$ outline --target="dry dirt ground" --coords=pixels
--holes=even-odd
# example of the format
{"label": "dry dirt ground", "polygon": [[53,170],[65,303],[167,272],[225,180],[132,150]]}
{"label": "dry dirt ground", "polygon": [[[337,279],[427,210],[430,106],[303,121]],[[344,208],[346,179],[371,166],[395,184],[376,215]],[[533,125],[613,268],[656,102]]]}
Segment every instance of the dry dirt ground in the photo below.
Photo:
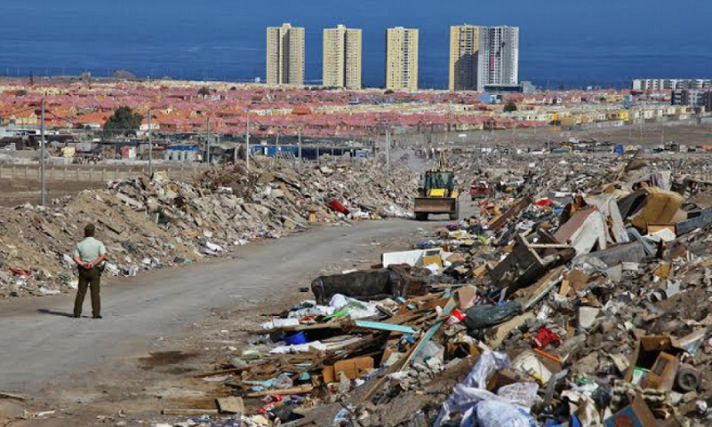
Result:
{"label": "dry dirt ground", "polygon": [[[627,126],[616,128],[554,132],[549,128],[490,132],[484,131],[466,132],[467,138],[460,139],[456,133],[436,134],[433,139],[438,142],[453,141],[464,147],[481,146],[490,146],[497,144],[541,148],[548,142],[558,142],[573,138],[584,140],[610,141],[615,143],[652,145],[670,141],[692,146],[705,145],[712,145],[712,125],[698,125],[685,122],[672,122],[664,124],[646,124],[642,126]],[[37,181],[0,179],[0,206],[16,206],[25,202],[37,203],[40,194]],[[48,199],[75,194],[84,189],[93,188],[103,188],[105,184],[98,182],[48,182]],[[425,135],[408,135],[396,140],[397,144],[406,147],[421,144]],[[403,152],[397,150],[392,153],[394,158],[398,158]]]}
{"label": "dry dirt ground", "polygon": [[543,148],[547,142],[556,143],[573,138],[581,140],[596,140],[602,142],[608,141],[613,143],[653,145],[671,141],[691,146],[706,145],[712,145],[712,125],[699,125],[686,122],[672,122],[664,124],[646,124],[642,126],[636,125],[605,129],[600,129],[563,131],[555,131],[549,127],[537,129],[521,129],[490,132],[486,131],[465,132],[466,138],[460,138],[458,133],[441,134],[433,138],[438,142],[452,141],[461,146],[491,146],[495,144],[523,147]]}
{"label": "dry dirt ground", "polygon": [[[37,181],[16,180],[2,179],[0,182],[0,206],[12,207],[27,203],[37,204],[40,200],[40,189]],[[47,189],[47,200],[50,201],[53,199],[76,194],[86,189],[96,189],[105,187],[105,183],[95,182],[49,182]]]}
{"label": "dry dirt ground", "polygon": [[[229,394],[227,386],[194,377],[199,373],[216,369],[249,346],[248,341],[270,313],[279,313],[297,302],[314,297],[310,292],[302,292],[317,275],[337,273],[345,269],[366,268],[379,263],[381,252],[407,249],[431,230],[446,224],[446,220],[422,222],[395,220],[366,223],[352,227],[327,227],[309,231],[298,236],[243,247],[244,251],[233,255],[233,260],[217,260],[214,266],[198,265],[149,273],[143,277],[116,280],[104,294],[109,315],[100,322],[121,322],[135,328],[137,323],[119,314],[124,310],[139,318],[157,318],[158,314],[146,315],[143,307],[155,307],[163,302],[150,289],[171,281],[180,295],[173,295],[165,299],[175,303],[175,319],[163,320],[173,312],[172,307],[161,307],[160,329],[144,323],[146,331],[118,331],[87,319],[66,319],[71,296],[37,298],[32,302],[14,301],[0,305],[0,325],[8,329],[23,328],[31,331],[49,323],[81,322],[73,333],[64,329],[73,325],[53,327],[67,336],[62,341],[42,330],[33,334],[42,338],[28,337],[29,349],[12,331],[0,332],[0,365],[5,351],[12,366],[0,366],[0,389],[24,395],[25,400],[0,399],[0,427],[25,427],[146,425],[157,420],[178,421],[182,419],[160,416],[160,410],[167,408],[215,408],[215,398]],[[192,277],[237,278],[241,273],[240,262],[249,262],[244,269],[263,261],[265,278],[271,283],[270,264],[286,260],[283,253],[294,253],[294,259],[289,265],[297,263],[302,267],[292,275],[275,279],[273,291],[254,284],[255,291],[221,284],[193,283]],[[203,286],[216,288],[205,292],[221,291],[227,286],[233,294],[217,294],[220,304],[214,304],[216,294],[209,298],[187,292],[177,281],[189,281],[193,287]],[[114,342],[122,349],[87,349],[85,338],[96,338],[97,346],[105,346],[107,338],[100,335],[102,328],[118,336]],[[87,362],[82,369],[70,360],[76,350],[100,354],[98,363]],[[114,300],[134,300],[141,311],[134,313],[130,307],[111,307],[112,291]],[[27,420],[15,418],[24,410],[31,411],[26,417],[45,410],[53,413]],[[248,281],[254,281],[259,274],[243,272]],[[462,207],[464,216],[472,209],[466,201]],[[13,366],[25,371],[23,375],[12,374]],[[159,336],[150,335],[153,329],[167,331]],[[46,340],[50,340],[55,351],[47,351]],[[27,313],[30,306],[39,313]],[[313,248],[313,256],[308,255],[308,248]]]}

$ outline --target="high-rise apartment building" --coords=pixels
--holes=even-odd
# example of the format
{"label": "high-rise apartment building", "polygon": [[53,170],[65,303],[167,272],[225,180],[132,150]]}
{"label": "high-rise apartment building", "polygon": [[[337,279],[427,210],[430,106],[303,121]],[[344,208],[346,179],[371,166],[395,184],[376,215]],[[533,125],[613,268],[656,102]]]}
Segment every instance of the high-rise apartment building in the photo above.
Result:
{"label": "high-rise apartment building", "polygon": [[519,75],[519,28],[503,26],[504,27],[481,27],[478,57],[477,90],[484,91],[486,86],[512,86],[518,84]]}
{"label": "high-rise apartment building", "polygon": [[401,27],[387,29],[386,40],[386,88],[393,90],[404,90],[415,91],[418,87],[418,60],[419,46],[418,41],[419,33],[417,29],[408,29]]}
{"label": "high-rise apartment building", "polygon": [[267,34],[266,81],[268,85],[304,85],[305,60],[305,35],[304,28],[293,27],[289,24],[284,24],[280,27],[267,27]]}
{"label": "high-rise apartment building", "polygon": [[359,29],[351,29],[347,28],[343,25],[338,25],[337,28],[324,29],[323,50],[323,86],[352,89],[361,89],[362,67],[362,31]]}
{"label": "high-rise apartment building", "polygon": [[449,79],[449,90],[453,91],[462,90],[477,90],[478,57],[480,42],[480,34],[483,27],[468,25],[461,26],[452,26],[450,33],[450,56]]}

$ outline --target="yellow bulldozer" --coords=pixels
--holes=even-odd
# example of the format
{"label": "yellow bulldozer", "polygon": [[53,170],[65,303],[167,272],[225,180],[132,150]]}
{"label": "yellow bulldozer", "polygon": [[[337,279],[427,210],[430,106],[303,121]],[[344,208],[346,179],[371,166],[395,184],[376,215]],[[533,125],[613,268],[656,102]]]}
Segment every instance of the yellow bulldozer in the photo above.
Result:
{"label": "yellow bulldozer", "polygon": [[440,152],[440,167],[436,170],[429,170],[425,172],[423,185],[419,190],[419,194],[414,203],[414,211],[416,219],[420,221],[426,221],[430,214],[448,214],[451,220],[459,220],[459,189],[456,187],[454,171],[448,170],[445,150]]}

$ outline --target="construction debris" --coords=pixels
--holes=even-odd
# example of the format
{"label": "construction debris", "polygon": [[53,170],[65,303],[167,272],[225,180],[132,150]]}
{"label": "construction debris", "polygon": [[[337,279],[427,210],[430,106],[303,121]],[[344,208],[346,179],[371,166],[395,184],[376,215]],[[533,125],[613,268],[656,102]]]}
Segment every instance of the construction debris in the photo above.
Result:
{"label": "construction debris", "polygon": [[502,184],[491,185],[488,194],[474,199],[477,213],[460,223],[448,225],[406,251],[382,254],[383,263],[372,270],[317,278],[313,283],[314,299],[304,301],[281,313],[271,314],[254,345],[200,377],[223,376],[230,395],[244,398],[245,413],[231,419],[216,417],[193,419],[194,425],[287,426],[527,426],[700,426],[712,424],[712,413],[707,406],[712,398],[712,315],[705,305],[712,297],[712,254],[708,234],[712,218],[707,207],[690,202],[707,187],[640,161],[594,162],[575,168],[564,160],[533,175],[530,168],[516,172],[524,181],[513,180],[514,172],[499,173]]}
{"label": "construction debris", "polygon": [[[85,224],[91,222],[97,225],[98,235],[106,244],[109,254],[106,272],[107,276],[133,276],[141,271],[195,262],[207,257],[224,255],[234,248],[259,239],[275,239],[320,224],[338,224],[354,221],[392,217],[409,217],[417,183],[416,177],[400,165],[389,174],[368,164],[352,163],[325,169],[314,165],[305,166],[302,173],[297,173],[291,165],[259,167],[253,163],[253,168],[248,172],[241,163],[227,169],[213,169],[205,174],[197,186],[168,180],[164,174],[111,183],[106,190],[83,192],[75,198],[57,201],[47,208],[27,204],[14,209],[0,208],[0,297],[57,294],[77,287],[77,281],[71,254]],[[347,208],[348,213],[334,211],[333,200]]]}

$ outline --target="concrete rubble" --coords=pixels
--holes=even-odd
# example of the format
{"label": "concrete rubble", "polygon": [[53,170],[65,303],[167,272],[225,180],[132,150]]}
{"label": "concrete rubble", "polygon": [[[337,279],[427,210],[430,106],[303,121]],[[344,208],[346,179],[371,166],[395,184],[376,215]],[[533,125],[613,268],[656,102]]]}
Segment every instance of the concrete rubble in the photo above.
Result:
{"label": "concrete rubble", "polygon": [[462,222],[450,224],[414,243],[409,250],[383,254],[383,263],[369,271],[314,278],[314,296],[280,313],[272,313],[240,356],[225,359],[199,377],[224,383],[224,396],[240,397],[239,407],[245,412],[194,417],[171,425],[189,426],[492,426],[704,426],[712,424],[712,326],[712,256],[709,233],[712,222],[708,200],[712,185],[685,177],[683,162],[671,173],[671,160],[651,162],[640,158],[602,159],[485,159],[463,155],[455,167],[477,178],[491,180],[493,190],[488,197],[475,200],[476,213]]}
{"label": "concrete rubble", "polygon": [[76,289],[77,282],[71,255],[75,244],[81,239],[84,225],[91,222],[97,225],[98,237],[104,241],[110,254],[105,276],[132,276],[142,271],[198,261],[206,257],[223,255],[237,247],[258,239],[275,239],[320,224],[346,224],[354,221],[394,217],[408,217],[417,182],[415,175],[402,166],[396,166],[390,175],[382,168],[360,163],[337,165],[305,165],[301,174],[291,164],[262,166],[254,163],[249,172],[240,164],[224,169],[214,169],[207,173],[194,185],[170,181],[159,172],[151,179],[144,177],[109,184],[106,190],[87,190],[74,197],[55,201],[48,207],[25,205],[14,208],[0,208],[0,299],[13,296],[50,295]]}

